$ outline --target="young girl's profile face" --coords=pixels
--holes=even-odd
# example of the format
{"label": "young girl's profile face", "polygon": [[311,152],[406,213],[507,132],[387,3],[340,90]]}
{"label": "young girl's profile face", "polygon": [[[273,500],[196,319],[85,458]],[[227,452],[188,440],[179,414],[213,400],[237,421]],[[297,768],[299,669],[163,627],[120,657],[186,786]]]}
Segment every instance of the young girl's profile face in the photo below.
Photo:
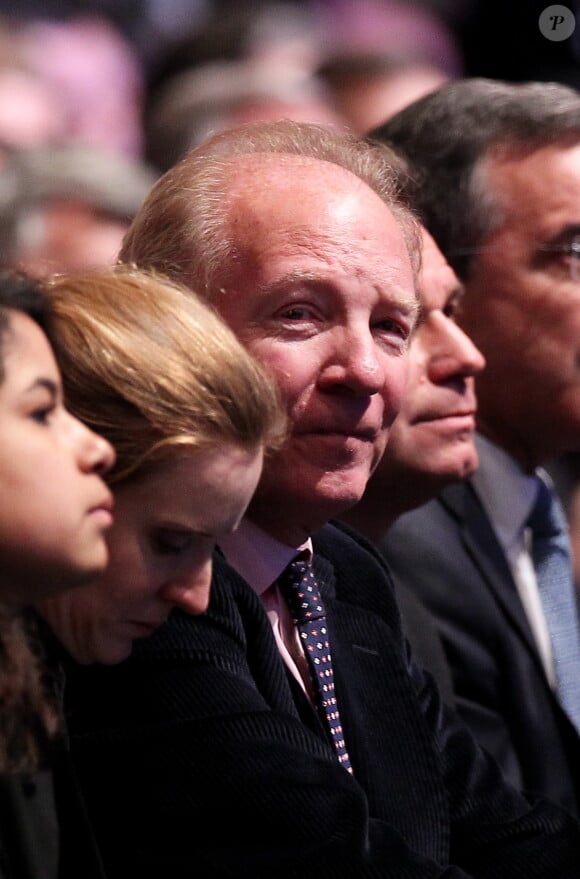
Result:
{"label": "young girl's profile face", "polygon": [[34,321],[19,311],[9,310],[9,321],[0,341],[3,377],[0,381],[0,600],[17,609],[39,597],[78,584],[102,571],[108,562],[104,533],[112,523],[112,495],[100,477],[114,462],[114,453],[108,442],[94,434],[65,409],[59,371],[46,336]]}

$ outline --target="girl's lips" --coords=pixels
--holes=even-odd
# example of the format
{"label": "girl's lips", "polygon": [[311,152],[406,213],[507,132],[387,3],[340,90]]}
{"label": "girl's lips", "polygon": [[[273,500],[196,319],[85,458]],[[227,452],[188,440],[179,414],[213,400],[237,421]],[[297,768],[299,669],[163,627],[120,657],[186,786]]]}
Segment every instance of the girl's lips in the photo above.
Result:
{"label": "girl's lips", "polygon": [[103,528],[107,528],[111,527],[114,521],[114,517],[112,512],[112,508],[103,506],[91,509],[90,515],[98,520]]}

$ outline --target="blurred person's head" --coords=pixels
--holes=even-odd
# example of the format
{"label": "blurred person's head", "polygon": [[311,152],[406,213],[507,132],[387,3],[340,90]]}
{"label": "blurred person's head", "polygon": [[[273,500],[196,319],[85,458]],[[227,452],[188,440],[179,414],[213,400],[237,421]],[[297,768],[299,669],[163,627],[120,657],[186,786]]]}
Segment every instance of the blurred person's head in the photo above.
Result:
{"label": "blurred person's head", "polygon": [[370,136],[398,148],[410,163],[415,183],[414,206],[466,288],[457,321],[486,357],[487,367],[476,382],[479,404],[478,428],[529,469],[564,451],[578,448],[580,437],[580,285],[577,269],[580,251],[580,95],[565,85],[532,83],[517,85],[481,79],[453,82],[414,103],[372,132]]}
{"label": "blurred person's head", "polygon": [[389,118],[404,107],[425,94],[441,86],[449,77],[442,69],[426,61],[375,52],[338,54],[325,60],[318,71],[318,75],[328,86],[337,109],[355,132],[362,135]]}
{"label": "blurred person's head", "polygon": [[196,22],[189,28],[185,28],[168,43],[161,45],[160,50],[149,66],[147,80],[146,103],[173,78],[190,71],[223,62],[246,62],[305,73],[312,72],[318,62],[320,50],[320,35],[315,12],[306,5],[282,0],[254,0],[251,4],[228,4],[227,15],[219,2],[209,9],[201,22]]}
{"label": "blurred person's head", "polygon": [[281,440],[284,422],[272,384],[222,321],[192,293],[160,277],[121,267],[113,272],[58,276],[47,283],[51,306],[51,330],[64,381],[67,404],[81,420],[107,438],[117,452],[116,464],[107,476],[115,495],[116,517],[108,539],[110,558],[108,570],[76,595],[72,591],[36,605],[61,642],[77,661],[113,663],[128,657],[134,639],[151,634],[176,606],[192,614],[204,612],[209,600],[213,549],[220,536],[235,529],[249,502],[261,472],[264,452]]}
{"label": "blurred person's head", "polygon": [[407,0],[333,0],[333,3],[317,3],[318,28],[322,35],[325,56],[379,55],[409,59],[442,70],[447,76],[454,77],[462,75],[463,63],[461,48],[453,31],[434,7],[434,3],[414,2]]}
{"label": "blurred person's head", "polygon": [[417,309],[414,270],[417,242],[416,225],[400,195],[405,172],[392,152],[318,126],[288,122],[251,124],[219,134],[188,155],[158,181],[135,218],[122,247],[122,259],[154,267],[177,278],[210,300],[247,348],[274,372],[291,424],[290,436],[280,452],[269,459],[247,516],[279,540],[294,545],[360,498],[369,475],[381,456],[393,420],[399,409],[407,376],[407,348]]}
{"label": "blurred person's head", "polygon": [[38,276],[59,272],[101,268],[114,265],[120,244],[132,218],[156,179],[156,173],[144,163],[90,147],[70,144],[10,150],[0,170],[0,262],[4,267],[17,268]]}
{"label": "blurred person's head", "polygon": [[321,81],[303,72],[264,64],[253,64],[244,59],[237,61],[221,61],[198,66],[168,80],[151,101],[145,121],[147,158],[160,170],[165,171],[183,157],[187,151],[198,146],[209,136],[248,121],[288,119],[329,125],[338,130],[346,128],[346,122],[334,105],[332,96]]}
{"label": "blurred person's head", "polygon": [[478,461],[474,440],[476,403],[474,377],[484,367],[484,358],[455,321],[463,295],[462,285],[429,234],[422,229],[422,259],[419,281],[421,308],[418,321],[411,340],[409,378],[400,412],[393,423],[385,453],[369,481],[363,499],[343,517],[371,538],[379,538],[399,515],[429,500],[448,484],[465,478],[475,471]]}
{"label": "blurred person's head", "polygon": [[136,50],[111,19],[95,13],[69,16],[63,20],[50,20],[44,17],[29,19],[21,28],[21,62],[59,96],[64,113],[65,131],[62,139],[123,155],[137,157],[142,149],[141,115],[144,72]]}
{"label": "blurred person's head", "polygon": [[[32,72],[20,69],[16,66],[0,68],[0,156],[9,148],[28,148],[46,144],[53,144],[62,140],[66,132],[65,109],[57,91]],[[0,159],[0,166],[4,160]]]}

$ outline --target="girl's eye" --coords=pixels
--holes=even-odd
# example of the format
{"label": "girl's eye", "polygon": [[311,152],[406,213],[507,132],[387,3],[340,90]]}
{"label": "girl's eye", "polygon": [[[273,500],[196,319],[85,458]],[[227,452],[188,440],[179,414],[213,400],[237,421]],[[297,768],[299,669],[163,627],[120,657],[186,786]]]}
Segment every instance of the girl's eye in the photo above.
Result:
{"label": "girl's eye", "polygon": [[55,405],[50,405],[48,406],[40,407],[34,410],[31,414],[32,419],[39,424],[46,425],[49,421],[51,416],[55,409]]}
{"label": "girl's eye", "polygon": [[447,318],[453,319],[457,316],[459,304],[456,300],[452,300],[451,302],[447,303],[443,309],[443,313]]}

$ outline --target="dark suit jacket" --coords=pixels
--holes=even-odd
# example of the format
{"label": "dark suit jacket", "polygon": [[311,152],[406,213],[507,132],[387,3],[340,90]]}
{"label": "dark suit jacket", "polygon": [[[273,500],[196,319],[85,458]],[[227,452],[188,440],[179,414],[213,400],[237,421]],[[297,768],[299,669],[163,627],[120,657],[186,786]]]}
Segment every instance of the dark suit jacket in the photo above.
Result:
{"label": "dark suit jacket", "polygon": [[469,876],[484,879],[577,879],[580,869],[580,827],[552,805],[529,802],[505,784],[495,763],[480,751],[465,727],[444,710],[430,680],[408,661],[390,579],[377,554],[330,526],[315,539],[315,569],[325,600],[335,668],[337,698],[355,778],[338,763],[319,720],[301,690],[293,687],[277,649],[269,621],[256,594],[218,555],[209,612],[194,618],[178,612],[153,637],[136,645],[132,658],[115,668],[69,668],[66,695],[72,750],[110,879],[184,879],[188,877],[247,877],[253,879],[384,877],[388,879],[465,879]]}
{"label": "dark suit jacket", "polygon": [[28,776],[8,776],[0,778],[0,879],[105,879],[102,865],[69,755],[60,741],[55,744],[51,769]]}
{"label": "dark suit jacket", "polygon": [[7,776],[0,777],[0,878],[5,879],[58,879],[58,846],[59,836],[54,799],[52,775],[47,769],[31,775]]}
{"label": "dark suit jacket", "polygon": [[547,680],[511,572],[487,516],[469,481],[449,487],[435,500],[399,518],[380,544],[397,582],[400,578],[425,604],[436,619],[452,669],[457,709],[481,743],[495,756],[514,785],[546,795],[578,814],[580,810],[580,738],[561,708]]}
{"label": "dark suit jacket", "polygon": [[[0,776],[0,879],[105,879],[102,863],[86,811],[65,737],[60,734],[50,741],[42,744],[44,769],[30,774]],[[44,623],[39,619],[34,622],[37,638],[32,645],[35,652],[42,652],[45,663],[45,677],[53,692],[54,701],[59,703],[59,693],[65,683],[53,661],[52,653],[61,649]]]}
{"label": "dark suit jacket", "polygon": [[430,673],[436,682],[440,695],[446,704],[453,706],[455,701],[451,671],[446,655],[441,637],[430,612],[410,588],[399,580],[396,584],[396,598],[402,620],[403,634],[410,643],[415,662]]}

